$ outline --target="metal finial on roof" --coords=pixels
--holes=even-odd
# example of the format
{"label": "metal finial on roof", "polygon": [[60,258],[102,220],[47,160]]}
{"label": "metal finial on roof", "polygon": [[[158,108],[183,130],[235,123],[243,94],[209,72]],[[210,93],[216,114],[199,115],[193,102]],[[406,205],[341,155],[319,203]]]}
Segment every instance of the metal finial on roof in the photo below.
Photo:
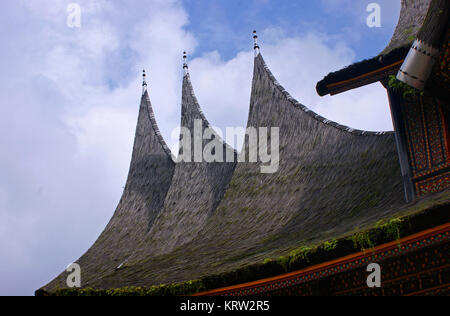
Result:
{"label": "metal finial on roof", "polygon": [[187,57],[187,53],[185,52],[183,52],[183,56],[184,64],[183,63],[184,74],[187,75],[188,73]]}
{"label": "metal finial on roof", "polygon": [[258,56],[260,52],[260,48],[258,44],[258,37],[257,32],[255,29],[253,32],[254,45],[255,57],[257,57]]}
{"label": "metal finial on roof", "polygon": [[147,90],[146,74],[145,68],[143,71],[143,85],[142,83],[143,89],[143,93],[144,95]]}

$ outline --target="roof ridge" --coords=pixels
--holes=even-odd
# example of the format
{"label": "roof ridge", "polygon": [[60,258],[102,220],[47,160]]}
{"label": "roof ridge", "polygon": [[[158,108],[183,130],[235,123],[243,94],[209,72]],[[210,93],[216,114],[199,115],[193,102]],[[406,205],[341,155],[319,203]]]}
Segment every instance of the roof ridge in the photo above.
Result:
{"label": "roof ridge", "polygon": [[142,97],[143,100],[147,101],[146,111],[151,124],[151,126],[155,133],[156,137],[166,154],[172,158],[172,160],[176,160],[173,154],[164,139],[159,129],[153,109],[153,107],[147,90],[145,92]]}
{"label": "roof ridge", "polygon": [[352,128],[348,126],[343,125],[331,120],[327,119],[299,102],[293,97],[290,94],[278,81],[272,73],[266,63],[260,52],[255,58],[255,66],[259,59],[262,64],[267,74],[272,82],[288,100],[294,107],[302,111],[314,119],[324,124],[335,128],[341,131],[359,136],[377,136],[390,135],[395,133],[392,131],[384,131],[378,132],[361,130]]}
{"label": "roof ridge", "polygon": [[206,125],[209,127],[211,127],[210,123],[209,122],[206,118],[200,106],[197,98],[194,91],[192,83],[190,78],[190,74],[189,73],[185,75],[186,81],[187,79],[188,87],[189,91],[194,102],[193,102],[196,108],[197,109],[202,120],[204,120]]}

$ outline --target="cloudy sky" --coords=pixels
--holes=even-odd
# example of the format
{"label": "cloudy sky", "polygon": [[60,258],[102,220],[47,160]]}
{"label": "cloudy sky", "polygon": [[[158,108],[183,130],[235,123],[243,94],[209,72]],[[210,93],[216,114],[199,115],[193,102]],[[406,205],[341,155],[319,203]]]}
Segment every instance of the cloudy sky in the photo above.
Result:
{"label": "cloudy sky", "polygon": [[[328,73],[359,60],[374,56],[384,48],[391,36],[399,16],[400,1],[384,0],[373,1],[359,0],[138,0],[78,0],[81,10],[81,28],[70,28],[67,24],[67,6],[74,1],[58,0],[2,0],[0,4],[0,70],[0,254],[0,295],[31,295],[84,253],[96,239],[111,217],[120,198],[128,171],[141,92],[141,70],[148,69],[150,95],[162,134],[171,146],[176,145],[176,138],[171,138],[172,130],[179,125],[182,75],[182,51],[188,51],[191,77],[200,103],[211,124],[221,128],[246,125],[249,103],[253,65],[252,30],[258,29],[262,53],[273,73],[290,93],[301,102],[326,117],[355,128],[378,131],[393,129],[385,90],[377,84],[333,97],[317,97],[314,85]],[[368,28],[366,6],[374,1],[381,5],[382,28]]]}

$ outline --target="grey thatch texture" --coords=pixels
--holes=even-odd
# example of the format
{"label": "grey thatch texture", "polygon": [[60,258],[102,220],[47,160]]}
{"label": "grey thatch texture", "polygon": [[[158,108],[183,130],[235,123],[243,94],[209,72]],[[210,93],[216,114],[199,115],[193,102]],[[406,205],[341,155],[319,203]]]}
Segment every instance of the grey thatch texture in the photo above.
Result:
{"label": "grey thatch texture", "polygon": [[[189,234],[189,227],[183,228],[192,240],[176,248],[169,244],[171,252],[158,255],[138,256],[123,269],[114,272],[89,285],[101,288],[132,286],[145,286],[189,280],[230,271],[271,258],[287,255],[291,250],[348,235],[382,219],[392,217],[404,203],[401,176],[393,133],[377,134],[360,131],[353,131],[324,120],[293,99],[276,81],[259,55],[255,60],[254,76],[248,126],[253,127],[280,127],[280,167],[278,173],[261,175],[259,163],[241,163],[237,165],[226,193],[216,210],[201,218],[201,228],[196,222],[193,227],[195,234]],[[196,198],[188,198],[174,192],[167,195],[170,201],[172,193],[185,204],[181,211],[187,208],[195,212]],[[185,186],[196,185],[196,179],[185,177],[181,181],[189,181],[181,186],[181,190],[185,190]],[[172,233],[171,225],[167,225],[168,232],[160,232],[169,238]],[[181,229],[175,220],[169,219],[176,229]],[[181,218],[175,212],[171,217]],[[161,239],[153,242],[167,242]]]}
{"label": "grey thatch texture", "polygon": [[382,51],[380,55],[385,55],[397,48],[405,46],[410,46],[416,38],[417,35],[426,17],[431,0],[401,0],[401,11],[398,23],[390,42],[386,48]]}
{"label": "grey thatch texture", "polygon": [[[150,256],[154,256],[171,252],[174,248],[179,247],[195,238],[208,218],[212,215],[225,193],[236,165],[236,159],[231,163],[183,162],[177,163],[173,179],[162,210],[157,217],[153,226],[133,255],[125,264],[124,268]],[[181,126],[187,128],[192,136],[194,135],[194,126],[195,120],[200,120],[202,124],[201,132],[211,127],[202,112],[194,93],[190,79],[189,74],[184,77],[182,95],[182,113]],[[223,160],[224,162],[228,151],[232,158],[237,156],[234,150],[223,142],[219,135],[215,134],[215,139],[223,149]],[[194,161],[194,145],[192,140],[191,161]],[[202,140],[203,148],[211,140]]]}
{"label": "grey thatch texture", "polygon": [[449,26],[450,2],[449,0],[433,0],[430,5],[428,13],[422,26],[418,34],[418,39],[424,42],[428,45],[434,47],[432,48],[440,49],[442,45],[443,39]]}
{"label": "grey thatch texture", "polygon": [[[148,93],[146,91],[141,100],[130,169],[123,195],[113,216],[106,228],[92,247],[77,262],[82,268],[82,284],[88,284],[115,270],[120,265],[130,256],[151,228],[156,218],[161,210],[171,183],[175,167],[171,154],[162,137],[157,126]],[[67,274],[65,272],[46,287],[48,288],[64,288]]]}

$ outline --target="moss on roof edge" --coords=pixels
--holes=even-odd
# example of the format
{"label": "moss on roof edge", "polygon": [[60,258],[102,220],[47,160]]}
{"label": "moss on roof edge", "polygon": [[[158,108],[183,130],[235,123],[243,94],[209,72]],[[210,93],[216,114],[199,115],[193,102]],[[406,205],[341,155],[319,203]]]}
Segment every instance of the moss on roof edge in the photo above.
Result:
{"label": "moss on roof edge", "polygon": [[372,248],[390,242],[395,241],[419,232],[450,222],[450,189],[441,193],[422,199],[399,210],[395,217],[378,222],[374,225],[357,230],[345,237],[335,240],[331,240],[318,245],[303,246],[293,251],[287,256],[276,258],[268,258],[261,263],[251,265],[232,271],[218,275],[207,276],[197,280],[191,280],[186,282],[147,287],[127,287],[107,290],[87,288],[81,289],[63,289],[57,290],[53,293],[49,293],[41,289],[36,291],[35,296],[183,296],[254,281],[296,271]]}

